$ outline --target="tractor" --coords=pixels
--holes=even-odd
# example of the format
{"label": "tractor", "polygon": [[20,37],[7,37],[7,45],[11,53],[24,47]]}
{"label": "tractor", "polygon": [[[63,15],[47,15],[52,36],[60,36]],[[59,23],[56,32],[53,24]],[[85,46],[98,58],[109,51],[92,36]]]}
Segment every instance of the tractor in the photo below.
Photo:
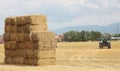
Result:
{"label": "tractor", "polygon": [[110,38],[104,37],[102,37],[99,42],[99,48],[101,49],[105,46],[109,48],[107,49],[111,49],[111,45]]}

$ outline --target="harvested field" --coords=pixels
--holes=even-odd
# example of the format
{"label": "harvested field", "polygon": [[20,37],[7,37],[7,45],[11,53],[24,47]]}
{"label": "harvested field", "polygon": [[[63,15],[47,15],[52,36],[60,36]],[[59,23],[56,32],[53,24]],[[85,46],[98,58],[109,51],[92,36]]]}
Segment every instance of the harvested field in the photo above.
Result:
{"label": "harvested field", "polygon": [[[112,41],[112,49],[106,49],[108,48],[100,49],[98,47],[98,42],[73,42],[69,43],[71,42],[66,42],[58,43],[58,47],[56,52],[57,61],[56,65],[46,66],[24,66],[16,65],[18,66],[14,65],[7,65],[3,64],[4,62],[4,49],[3,45],[0,45],[0,71],[23,71],[21,70],[28,71],[120,71],[120,41]],[[21,61],[19,62],[17,63],[19,63],[23,62]]]}

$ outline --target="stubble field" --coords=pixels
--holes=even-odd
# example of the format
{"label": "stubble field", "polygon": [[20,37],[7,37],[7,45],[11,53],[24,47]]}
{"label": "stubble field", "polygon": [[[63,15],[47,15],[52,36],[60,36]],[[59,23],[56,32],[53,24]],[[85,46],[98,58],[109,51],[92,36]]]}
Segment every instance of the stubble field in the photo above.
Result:
{"label": "stubble field", "polygon": [[58,43],[58,48],[56,50],[56,61],[57,59],[56,65],[48,66],[28,66],[12,65],[8,65],[4,64],[4,46],[2,43],[0,46],[0,71],[120,71],[120,41],[113,41],[111,42],[112,46],[112,49],[106,49],[108,48],[100,49],[98,47],[98,42],[94,42],[88,41],[90,42],[64,42]]}

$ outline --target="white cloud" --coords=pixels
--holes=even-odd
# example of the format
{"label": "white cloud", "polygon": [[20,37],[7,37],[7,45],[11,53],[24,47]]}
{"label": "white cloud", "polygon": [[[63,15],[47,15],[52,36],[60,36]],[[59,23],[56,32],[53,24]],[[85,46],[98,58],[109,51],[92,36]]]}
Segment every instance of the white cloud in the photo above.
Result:
{"label": "white cloud", "polygon": [[70,24],[71,22],[71,26],[84,25],[108,25],[115,22],[120,22],[120,13],[118,12],[114,12],[116,13],[109,14],[97,15],[93,15],[82,17],[77,17],[69,22]]}
{"label": "white cloud", "polygon": [[120,22],[120,13],[118,12],[114,12],[116,13],[109,14],[97,15],[93,15],[81,17],[77,17],[69,21],[65,22],[61,24],[62,23],[50,22],[49,25],[50,28],[48,29],[52,29],[63,28],[67,26],[78,26],[82,25],[80,26],[85,25],[96,25],[103,26],[111,24],[116,22]]}
{"label": "white cloud", "polygon": [[[3,17],[0,20],[1,25],[0,28],[4,29],[3,28],[4,20],[5,17],[10,16],[18,15],[31,14],[36,14],[40,13],[41,14],[43,13],[47,15],[49,20],[48,19],[49,28],[52,29],[64,27],[71,25],[71,26],[78,25],[82,25],[93,24],[98,25],[110,24],[114,22],[119,22],[120,20],[120,4],[120,0],[0,0],[0,15]],[[68,20],[62,21],[56,21],[59,19],[63,19],[63,18]],[[0,32],[2,32],[1,29]]]}

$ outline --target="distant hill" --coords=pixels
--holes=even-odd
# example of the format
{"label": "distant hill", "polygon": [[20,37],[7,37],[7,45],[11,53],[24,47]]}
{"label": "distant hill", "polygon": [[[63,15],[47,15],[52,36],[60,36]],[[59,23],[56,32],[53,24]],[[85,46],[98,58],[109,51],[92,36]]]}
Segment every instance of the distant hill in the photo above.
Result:
{"label": "distant hill", "polygon": [[[105,26],[92,25],[80,26],[71,26],[63,28],[52,30],[53,31],[58,34],[62,34],[62,33],[73,30],[76,31],[83,31],[81,30],[90,31],[98,31],[102,33],[106,33],[115,34],[119,32],[120,30],[120,23],[115,23]],[[119,31],[118,32],[118,30],[119,30]]]}

